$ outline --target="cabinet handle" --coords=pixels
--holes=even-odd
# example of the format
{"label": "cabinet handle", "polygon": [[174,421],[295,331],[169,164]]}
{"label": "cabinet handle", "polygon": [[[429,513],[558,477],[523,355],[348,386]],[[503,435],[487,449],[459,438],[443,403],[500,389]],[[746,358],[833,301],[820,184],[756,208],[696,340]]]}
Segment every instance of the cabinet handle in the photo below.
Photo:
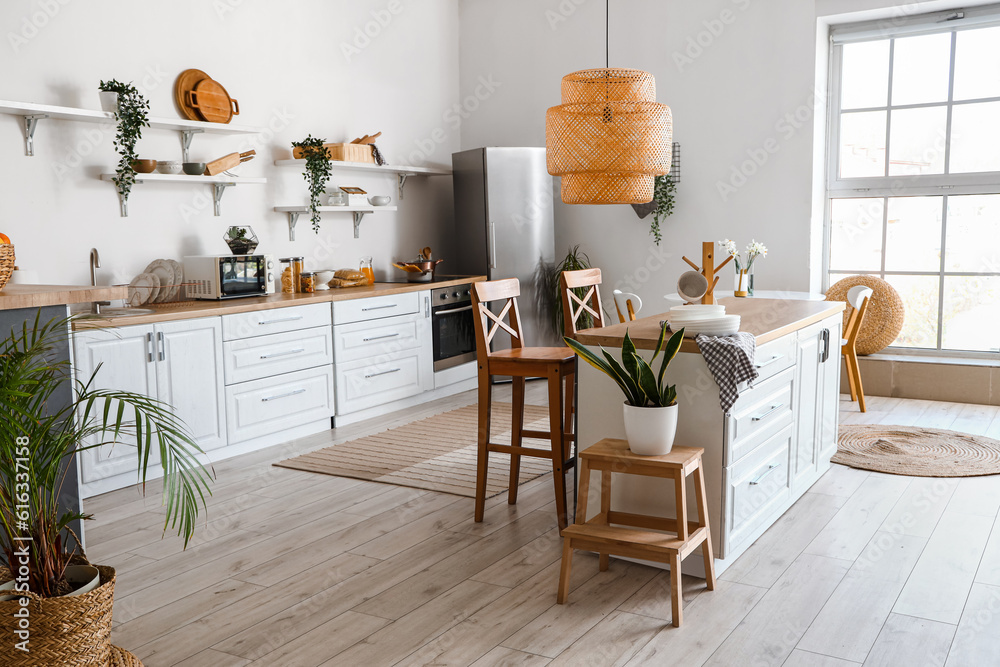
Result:
{"label": "cabinet handle", "polygon": [[303,315],[300,315],[287,317],[269,320],[263,320],[258,322],[258,325],[267,325],[286,322],[295,321],[303,319]]}
{"label": "cabinet handle", "polygon": [[292,396],[306,392],[306,389],[302,388],[289,392],[273,396],[262,398],[260,402],[266,402]]}
{"label": "cabinet handle", "polygon": [[445,310],[439,310],[434,313],[435,316],[457,313],[466,311],[470,311],[474,308],[472,305],[462,307]]}
{"label": "cabinet handle", "polygon": [[769,465],[768,469],[749,482],[750,486],[757,485],[768,475],[781,465],[779,464],[775,463]]}
{"label": "cabinet handle", "polygon": [[260,355],[260,359],[266,359],[285,356],[292,355],[304,352],[306,348],[297,348],[297,349],[263,355]]}
{"label": "cabinet handle", "polygon": [[769,359],[759,364],[755,364],[755,368],[759,369],[763,368],[781,359],[785,355],[774,355]]}
{"label": "cabinet handle", "polygon": [[425,311],[425,318],[430,317],[431,313],[430,302],[430,297],[426,296],[424,299]]}
{"label": "cabinet handle", "polygon": [[399,368],[393,369],[376,373],[365,375],[365,379],[369,379],[375,377],[393,373],[398,372],[402,369]]}
{"label": "cabinet handle", "polygon": [[399,305],[394,303],[392,304],[382,305],[380,306],[364,307],[360,310],[363,312],[368,312],[368,311],[384,309],[389,308],[394,308]]}
{"label": "cabinet handle", "polygon": [[147,340],[147,362],[154,362],[154,354],[153,333],[149,332],[146,336]]}
{"label": "cabinet handle", "polygon": [[158,360],[162,362],[165,358],[165,344],[163,335],[162,331],[157,332],[157,338],[159,350],[158,353]]}
{"label": "cabinet handle", "polygon": [[757,422],[761,421],[777,410],[784,406],[783,402],[772,406],[768,410],[761,414],[756,416],[752,417],[752,422]]}
{"label": "cabinet handle", "polygon": [[367,342],[384,339],[396,337],[400,335],[399,333],[390,334],[378,336],[363,338],[363,342]]}
{"label": "cabinet handle", "polygon": [[821,363],[825,363],[829,359],[830,349],[830,329],[823,329],[821,333],[821,339],[823,343],[823,351],[820,359]]}
{"label": "cabinet handle", "polygon": [[493,220],[489,221],[490,235],[490,261],[489,268],[493,269],[497,269],[496,250],[496,226]]}

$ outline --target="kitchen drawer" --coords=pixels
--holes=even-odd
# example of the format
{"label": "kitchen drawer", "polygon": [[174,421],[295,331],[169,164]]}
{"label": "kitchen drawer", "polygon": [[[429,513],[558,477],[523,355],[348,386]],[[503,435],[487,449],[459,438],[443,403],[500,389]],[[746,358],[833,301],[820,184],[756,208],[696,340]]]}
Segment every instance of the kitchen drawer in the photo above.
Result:
{"label": "kitchen drawer", "polygon": [[223,341],[233,340],[285,332],[314,327],[327,326],[331,325],[331,310],[329,302],[308,305],[287,307],[222,316]]}
{"label": "kitchen drawer", "polygon": [[423,292],[411,292],[399,294],[333,302],[333,323],[338,325],[364,321],[393,316],[416,313],[422,309],[421,296],[428,296]]}
{"label": "kitchen drawer", "polygon": [[420,313],[333,326],[334,344],[334,359],[338,363],[367,359],[374,359],[390,354],[419,347],[422,338],[430,336],[429,321]]}
{"label": "kitchen drawer", "polygon": [[737,462],[753,448],[753,443],[760,434],[773,430],[778,424],[792,420],[794,368],[786,371],[742,394],[739,399],[725,419],[725,429],[727,448],[727,465]]}
{"label": "kitchen drawer", "polygon": [[755,365],[760,376],[753,383],[757,384],[775,375],[794,365],[796,357],[795,351],[796,341],[795,335],[791,334],[759,346],[755,353]]}
{"label": "kitchen drawer", "polygon": [[223,342],[224,352],[225,383],[229,385],[333,363],[332,327],[327,326],[289,332]]}
{"label": "kitchen drawer", "polygon": [[420,349],[384,355],[372,360],[365,359],[342,364],[338,362],[334,367],[337,389],[336,406],[338,415],[347,414],[416,395],[433,387],[432,372],[428,372],[432,365]]}
{"label": "kitchen drawer", "polygon": [[226,387],[226,399],[229,442],[233,444],[290,428],[309,422],[333,416],[333,375],[332,366],[324,366],[259,380],[246,382]]}
{"label": "kitchen drawer", "polygon": [[724,539],[727,553],[742,542],[768,519],[781,504],[788,500],[790,493],[789,461],[793,430],[793,425],[789,424],[758,447],[742,461],[726,469],[726,518],[727,524]]}

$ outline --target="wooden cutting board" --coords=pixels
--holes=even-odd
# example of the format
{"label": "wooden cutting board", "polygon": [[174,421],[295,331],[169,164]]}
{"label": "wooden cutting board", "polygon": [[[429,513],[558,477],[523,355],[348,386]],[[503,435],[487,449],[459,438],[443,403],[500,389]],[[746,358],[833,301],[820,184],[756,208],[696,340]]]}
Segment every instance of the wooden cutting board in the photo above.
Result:
{"label": "wooden cutting board", "polygon": [[246,162],[253,158],[255,154],[255,150],[251,150],[243,153],[234,152],[212,161],[207,164],[205,174],[210,176],[214,176],[237,166],[242,162]]}
{"label": "wooden cutting board", "polygon": [[197,83],[205,79],[210,79],[209,75],[201,70],[195,69],[186,69],[177,77],[174,87],[174,99],[180,113],[189,120],[200,121],[204,120],[188,102],[188,94],[193,91]]}
{"label": "wooden cutting board", "polygon": [[238,101],[232,99],[224,87],[213,79],[207,78],[198,82],[188,97],[190,104],[203,119],[208,122],[225,123],[231,122],[233,115],[239,115]]}

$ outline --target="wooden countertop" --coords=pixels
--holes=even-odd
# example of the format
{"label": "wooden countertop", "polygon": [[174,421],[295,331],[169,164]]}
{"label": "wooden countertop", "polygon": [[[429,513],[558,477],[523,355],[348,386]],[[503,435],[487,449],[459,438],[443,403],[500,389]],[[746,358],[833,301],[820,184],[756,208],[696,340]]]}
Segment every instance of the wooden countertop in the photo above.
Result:
{"label": "wooden countertop", "polygon": [[8,310],[72,304],[97,301],[106,301],[127,298],[127,286],[103,286],[53,285],[8,284],[0,293],[0,310]]}
{"label": "wooden countertop", "polygon": [[75,321],[73,329],[113,327],[155,323],[258,311],[287,307],[382,296],[454,286],[485,280],[485,276],[474,276],[430,283],[376,283],[370,286],[347,288],[338,288],[307,294],[287,294],[279,293],[263,297],[251,297],[226,300],[203,300],[158,304],[148,304],[141,307],[157,310],[154,314],[110,318],[92,317]]}
{"label": "wooden countertop", "polygon": [[[730,298],[719,299],[719,304],[726,306],[726,314],[741,315],[740,331],[754,333],[758,346],[843,311],[846,304],[836,301],[812,301],[785,299]],[[654,349],[660,333],[660,322],[666,319],[666,314],[662,313],[631,322],[580,331],[576,337],[579,342],[589,345],[620,349],[626,329],[638,349]],[[693,338],[685,338],[681,348],[682,352],[700,352]]]}

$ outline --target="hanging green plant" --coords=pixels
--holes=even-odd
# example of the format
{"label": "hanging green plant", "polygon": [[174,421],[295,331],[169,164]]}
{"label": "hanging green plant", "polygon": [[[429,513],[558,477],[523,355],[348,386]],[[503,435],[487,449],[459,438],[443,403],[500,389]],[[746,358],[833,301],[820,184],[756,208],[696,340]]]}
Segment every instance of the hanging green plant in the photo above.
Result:
{"label": "hanging green plant", "polygon": [[112,180],[116,187],[121,198],[122,216],[127,215],[127,202],[131,189],[135,182],[135,172],[132,163],[139,158],[135,150],[137,142],[142,137],[142,127],[149,127],[149,102],[131,83],[126,84],[113,79],[108,81],[100,81],[99,90],[103,92],[114,92],[118,94],[118,104],[114,116],[118,124],[113,144],[120,157],[115,176]]}
{"label": "hanging green plant", "polygon": [[656,206],[653,210],[653,218],[650,224],[650,232],[654,237],[655,242],[658,246],[662,239],[661,222],[673,213],[675,202],[676,184],[670,174],[668,174],[655,177],[654,195],[652,203]]}
{"label": "hanging green plant", "polygon": [[318,209],[320,205],[320,198],[325,192],[326,185],[332,173],[332,168],[330,162],[331,156],[328,150],[324,145],[326,139],[318,138],[313,138],[310,133],[305,140],[291,143],[293,147],[302,149],[302,154],[306,162],[304,174],[304,178],[309,185],[311,220],[314,232],[318,234],[321,215]]}

